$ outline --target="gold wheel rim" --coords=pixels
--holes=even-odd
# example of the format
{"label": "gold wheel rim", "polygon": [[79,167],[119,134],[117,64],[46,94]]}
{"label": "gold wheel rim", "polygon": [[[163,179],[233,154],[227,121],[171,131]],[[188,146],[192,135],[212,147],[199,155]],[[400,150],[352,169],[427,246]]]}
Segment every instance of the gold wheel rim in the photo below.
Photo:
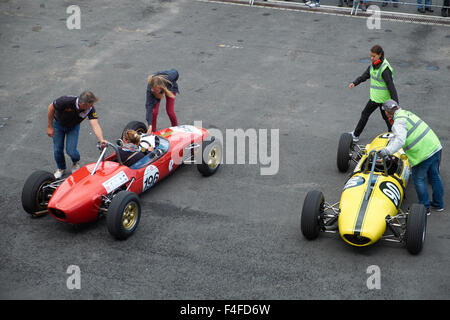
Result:
{"label": "gold wheel rim", "polygon": [[208,160],[208,164],[209,168],[213,169],[217,167],[219,163],[220,159],[220,152],[219,150],[216,146],[212,148],[209,154]]}
{"label": "gold wheel rim", "polygon": [[122,217],[122,221],[123,227],[127,230],[128,230],[132,229],[135,225],[137,220],[138,214],[138,208],[136,203],[134,202],[130,202],[126,207],[123,213]]}

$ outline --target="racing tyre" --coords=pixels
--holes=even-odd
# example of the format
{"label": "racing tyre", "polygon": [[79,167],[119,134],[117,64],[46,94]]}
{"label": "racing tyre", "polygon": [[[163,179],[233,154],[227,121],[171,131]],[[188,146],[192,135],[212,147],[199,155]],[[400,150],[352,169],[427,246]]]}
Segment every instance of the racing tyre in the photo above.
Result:
{"label": "racing tyre", "polygon": [[324,207],[324,197],[322,192],[315,190],[308,192],[305,198],[302,211],[301,218],[301,230],[304,237],[309,240],[313,240],[317,238],[319,234],[320,230],[320,221],[322,218]]}
{"label": "racing tyre", "polygon": [[23,209],[29,214],[33,215],[37,212],[43,211],[47,209],[47,205],[53,191],[51,192],[44,190],[45,186],[55,181],[56,180],[53,174],[49,172],[40,170],[35,172],[31,174],[25,182],[22,192],[21,198]]}
{"label": "racing tyre", "polygon": [[222,145],[219,141],[212,137],[211,141],[202,141],[202,156],[201,163],[197,164],[197,168],[200,173],[204,176],[210,176],[215,173],[218,169],[220,165],[222,157]]}
{"label": "racing tyre", "polygon": [[423,244],[425,240],[426,230],[427,215],[426,210],[424,206],[420,204],[413,204],[407,218],[406,241],[406,246],[408,251],[412,254],[418,254],[422,250]]}
{"label": "racing tyre", "polygon": [[122,132],[121,138],[122,138],[125,131],[125,130],[129,129],[137,131],[139,133],[147,133],[148,128],[147,127],[143,122],[135,121],[131,121],[125,126]]}
{"label": "racing tyre", "polygon": [[351,156],[350,157],[352,142],[353,144],[353,139],[351,134],[347,133],[343,133],[340,137],[337,154],[337,166],[340,172],[344,172],[345,174],[349,168]]}
{"label": "racing tyre", "polygon": [[107,214],[107,225],[109,233],[118,240],[126,240],[136,229],[140,220],[141,212],[141,207],[139,197],[135,193],[128,191],[120,191],[113,199],[109,207]]}

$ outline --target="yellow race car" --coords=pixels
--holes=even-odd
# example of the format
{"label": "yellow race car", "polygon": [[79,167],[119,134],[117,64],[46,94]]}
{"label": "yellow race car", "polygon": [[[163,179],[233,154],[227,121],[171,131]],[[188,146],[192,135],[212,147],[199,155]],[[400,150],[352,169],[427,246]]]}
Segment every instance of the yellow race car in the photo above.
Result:
{"label": "yellow race car", "polygon": [[388,144],[391,133],[384,133],[377,136],[371,143],[364,146],[353,143],[352,134],[344,133],[340,137],[337,155],[337,164],[339,171],[344,172],[348,171],[351,162],[355,162],[356,166],[343,188],[340,202],[333,204],[326,203],[322,192],[316,190],[308,192],[304,201],[301,217],[301,230],[304,237],[310,240],[317,238],[320,232],[338,232],[344,241],[353,246],[361,247],[370,245],[381,239],[405,244],[408,251],[412,254],[418,254],[422,249],[425,238],[427,216],[425,206],[418,204],[413,204],[409,210],[405,212],[400,208],[411,171],[409,162],[402,149],[391,157],[382,157],[377,153]]}

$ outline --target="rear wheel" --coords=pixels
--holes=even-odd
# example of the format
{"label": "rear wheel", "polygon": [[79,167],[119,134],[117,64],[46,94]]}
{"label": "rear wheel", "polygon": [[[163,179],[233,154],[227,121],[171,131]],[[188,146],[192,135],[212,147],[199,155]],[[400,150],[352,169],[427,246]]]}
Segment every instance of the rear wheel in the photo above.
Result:
{"label": "rear wheel", "polygon": [[110,234],[117,239],[124,240],[131,236],[137,227],[140,220],[141,212],[141,207],[139,197],[135,193],[128,191],[120,191],[113,199],[109,207],[107,214],[107,226]]}
{"label": "rear wheel", "polygon": [[425,206],[418,204],[413,204],[407,218],[406,241],[406,246],[408,251],[412,254],[418,254],[422,250],[424,241],[425,241],[426,229],[427,216]]}
{"label": "rear wheel", "polygon": [[121,139],[123,136],[123,135],[127,129],[135,130],[136,132],[141,133],[147,133],[147,124],[146,126],[143,122],[137,121],[130,121],[125,127],[122,132],[122,134]]}
{"label": "rear wheel", "polygon": [[197,164],[197,168],[200,173],[204,176],[210,176],[215,173],[218,169],[220,165],[222,157],[222,144],[217,139],[212,139],[212,141],[202,141],[202,155],[201,164]]}
{"label": "rear wheel", "polygon": [[320,221],[322,218],[324,207],[324,197],[322,192],[315,190],[308,192],[305,198],[302,211],[301,218],[301,229],[303,236],[309,240],[317,239],[320,231]]}
{"label": "rear wheel", "polygon": [[353,141],[352,135],[348,133],[343,133],[340,137],[337,154],[337,166],[340,172],[346,172],[349,168],[351,157],[351,148]]}
{"label": "rear wheel", "polygon": [[53,190],[46,190],[45,186],[55,181],[55,177],[52,173],[45,171],[36,171],[28,177],[24,185],[21,198],[23,207],[26,212],[34,216],[37,213],[41,213],[47,209],[48,201],[50,200]]}

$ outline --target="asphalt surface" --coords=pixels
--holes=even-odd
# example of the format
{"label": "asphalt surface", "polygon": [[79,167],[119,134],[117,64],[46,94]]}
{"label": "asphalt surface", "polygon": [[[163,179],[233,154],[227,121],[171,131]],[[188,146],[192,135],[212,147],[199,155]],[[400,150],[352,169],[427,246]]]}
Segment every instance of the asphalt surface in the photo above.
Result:
{"label": "asphalt surface", "polygon": [[[449,192],[450,170],[445,159],[449,159],[449,112],[450,28],[382,20],[380,30],[368,30],[365,19],[195,1],[55,1],[15,1],[0,1],[0,203],[0,299],[450,299],[450,239]],[[46,136],[47,106],[60,95],[77,95],[84,89],[90,89],[101,98],[96,105],[105,139],[117,139],[127,121],[144,119],[146,78],[150,73],[172,67],[178,68],[180,93],[177,97],[175,108],[180,123],[190,124],[201,120],[205,128],[232,129],[279,129],[279,172],[275,175],[261,176],[259,164],[223,165],[213,177],[203,178],[193,166],[186,165],[140,197],[143,204],[142,218],[136,233],[126,241],[116,241],[108,233],[105,220],[81,226],[63,224],[48,216],[33,220],[23,211],[20,198],[24,180],[36,169],[55,171],[51,140]],[[339,134],[353,130],[368,96],[368,82],[350,90],[346,86],[367,68],[370,46],[381,44],[395,70],[395,80],[401,105],[421,116],[437,133],[443,145],[441,176],[444,182],[446,211],[432,214],[428,220],[426,244],[420,256],[412,256],[402,246],[381,242],[362,250],[347,245],[337,235],[323,234],[315,241],[304,240],[299,229],[300,213],[306,193],[313,188],[323,191],[328,202],[337,202],[346,179],[336,168],[336,153]],[[81,127],[79,147],[84,165],[97,159],[96,139],[87,121]],[[371,117],[361,138],[364,144],[386,129],[378,110]],[[81,7],[81,30],[68,30],[66,7],[75,3]],[[366,283],[370,275],[367,271],[372,264],[380,267],[381,289],[370,290]],[[67,288],[68,268],[77,265],[81,273],[81,290]],[[403,209],[418,200],[410,183]],[[157,127],[168,127],[170,123],[162,104]]]}

